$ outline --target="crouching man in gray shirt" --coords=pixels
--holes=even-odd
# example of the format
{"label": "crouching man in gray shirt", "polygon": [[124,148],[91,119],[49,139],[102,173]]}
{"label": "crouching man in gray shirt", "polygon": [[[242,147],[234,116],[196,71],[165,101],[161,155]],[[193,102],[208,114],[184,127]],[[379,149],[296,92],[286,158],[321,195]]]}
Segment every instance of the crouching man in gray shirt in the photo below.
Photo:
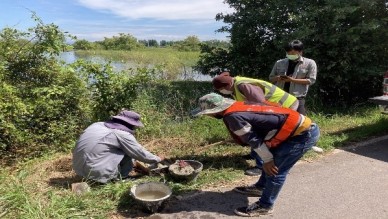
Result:
{"label": "crouching man in gray shirt", "polygon": [[140,120],[140,115],[132,111],[124,110],[117,115],[112,117],[111,120],[104,122],[96,122],[86,128],[78,140],[73,151],[73,168],[76,174],[88,179],[102,183],[106,183],[113,180],[127,178],[133,167],[134,160],[138,160],[147,163],[157,163],[163,160],[162,158],[153,154],[145,149],[142,145],[138,143],[134,136],[136,127],[144,127]]}

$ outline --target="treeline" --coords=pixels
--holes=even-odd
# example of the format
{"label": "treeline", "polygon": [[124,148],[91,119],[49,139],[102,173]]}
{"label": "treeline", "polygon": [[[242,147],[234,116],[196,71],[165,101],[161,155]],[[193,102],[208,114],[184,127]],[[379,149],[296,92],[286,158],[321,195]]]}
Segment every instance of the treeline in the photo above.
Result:
{"label": "treeline", "polygon": [[230,34],[231,47],[227,49],[206,46],[202,47],[200,61],[197,66],[200,71],[213,75],[217,74],[219,69],[227,68],[235,75],[243,75],[267,80],[275,61],[285,57],[284,45],[292,40],[297,39],[301,40],[305,45],[304,56],[315,60],[318,66],[318,75],[316,84],[310,88],[316,91],[316,100],[322,100],[324,104],[350,106],[364,102],[367,98],[382,94],[382,75],[388,68],[388,6],[385,0],[306,0],[302,3],[297,1],[261,0],[226,0],[225,3],[230,5],[235,11],[229,14],[219,13],[215,18],[226,24],[217,31]]}
{"label": "treeline", "polygon": [[223,48],[227,49],[230,45],[230,43],[226,41],[216,40],[200,41],[197,36],[188,36],[183,40],[177,41],[173,41],[161,40],[159,43],[156,39],[143,40],[139,40],[130,34],[121,33],[117,36],[114,36],[109,38],[105,37],[104,40],[100,41],[90,42],[84,39],[76,40],[73,45],[73,48],[77,50],[96,50],[100,49],[109,50],[132,50],[140,48],[149,47],[171,47],[180,51],[200,51],[201,46],[204,45]]}

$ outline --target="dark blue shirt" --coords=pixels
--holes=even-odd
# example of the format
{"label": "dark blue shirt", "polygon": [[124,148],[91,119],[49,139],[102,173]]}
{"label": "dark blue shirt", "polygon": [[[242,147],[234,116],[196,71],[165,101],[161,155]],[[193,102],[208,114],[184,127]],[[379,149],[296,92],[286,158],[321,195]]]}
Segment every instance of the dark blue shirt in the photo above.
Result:
{"label": "dark blue shirt", "polygon": [[274,136],[277,132],[282,126],[285,121],[285,116],[276,114],[270,114],[254,112],[235,112],[228,115],[224,116],[224,121],[227,127],[231,133],[234,139],[243,144],[248,144],[254,149],[260,146],[265,140],[269,140],[270,137]]}

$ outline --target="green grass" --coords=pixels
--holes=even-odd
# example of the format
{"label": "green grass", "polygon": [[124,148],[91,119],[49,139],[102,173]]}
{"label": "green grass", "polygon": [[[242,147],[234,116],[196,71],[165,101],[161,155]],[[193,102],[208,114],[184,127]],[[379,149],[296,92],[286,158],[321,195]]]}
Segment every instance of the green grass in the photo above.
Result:
{"label": "green grass", "polygon": [[326,151],[341,147],[373,137],[382,135],[388,133],[388,117],[385,115],[380,113],[379,109],[373,107],[371,108],[365,107],[345,114],[334,114],[330,115],[318,114],[313,114],[312,117],[319,125],[321,129],[321,137],[319,141],[319,146],[325,149]]}
{"label": "green grass", "polygon": [[[111,184],[104,186],[93,186],[90,192],[80,196],[71,192],[71,182],[78,182],[71,171],[70,151],[67,155],[59,154],[49,155],[43,158],[28,161],[11,168],[2,168],[0,175],[0,215],[4,218],[110,218],[131,217],[135,214],[136,206],[138,206],[129,193],[130,187],[135,183],[147,181],[160,181],[162,176],[147,176],[134,181]],[[229,138],[226,130],[222,121],[206,117],[202,117],[195,120],[188,119],[180,122],[171,122],[166,130],[151,139],[142,136],[139,141],[145,144],[149,143],[148,148],[173,158],[199,160],[205,165],[197,180],[187,184],[176,182],[167,177],[167,182],[173,190],[173,194],[177,195],[209,187],[216,187],[222,184],[229,183],[240,180],[243,176],[243,170],[252,164],[242,159],[241,155],[249,153],[249,148],[239,146],[232,144],[217,144],[208,148],[206,145],[218,142]],[[315,113],[311,114],[312,119],[321,127],[321,136],[319,144],[326,152],[377,136],[388,134],[388,117],[380,113],[376,107],[354,109],[350,112],[333,114]],[[316,159],[316,155],[311,152],[305,155],[304,159]]]}
{"label": "green grass", "polygon": [[145,48],[131,51],[100,50],[84,51],[85,50],[76,51],[76,55],[81,58],[85,57],[85,58],[94,56],[103,57],[104,59],[116,62],[127,63],[129,67],[147,67],[151,66],[160,67],[166,72],[166,79],[174,79],[178,75],[185,72],[190,75],[192,71],[191,67],[195,65],[199,58],[200,52],[184,51],[178,51],[172,48]]}

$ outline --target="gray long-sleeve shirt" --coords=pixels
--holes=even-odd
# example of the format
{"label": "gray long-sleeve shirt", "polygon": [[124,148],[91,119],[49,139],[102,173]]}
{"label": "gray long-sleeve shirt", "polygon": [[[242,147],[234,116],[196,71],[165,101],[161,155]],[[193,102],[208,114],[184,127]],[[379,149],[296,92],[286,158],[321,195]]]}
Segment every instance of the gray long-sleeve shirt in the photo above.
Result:
{"label": "gray long-sleeve shirt", "polygon": [[80,137],[73,152],[73,170],[79,175],[89,179],[104,183],[117,177],[119,173],[118,166],[125,154],[134,159],[147,163],[153,163],[162,161],[158,156],[152,154],[139,144],[131,133],[116,129],[112,129],[105,126],[103,122],[97,122],[89,126]]}
{"label": "gray long-sleeve shirt", "polygon": [[[291,77],[298,79],[306,79],[309,81],[309,85],[303,84],[290,83],[289,93],[297,97],[306,97],[309,87],[315,83],[317,75],[317,66],[314,60],[303,57],[301,58],[296,66],[294,71]],[[269,80],[272,81],[274,77],[282,75],[286,75],[289,62],[288,58],[282,59],[277,61],[274,66],[269,76]],[[283,89],[284,87],[284,81],[279,81],[274,84]]]}

